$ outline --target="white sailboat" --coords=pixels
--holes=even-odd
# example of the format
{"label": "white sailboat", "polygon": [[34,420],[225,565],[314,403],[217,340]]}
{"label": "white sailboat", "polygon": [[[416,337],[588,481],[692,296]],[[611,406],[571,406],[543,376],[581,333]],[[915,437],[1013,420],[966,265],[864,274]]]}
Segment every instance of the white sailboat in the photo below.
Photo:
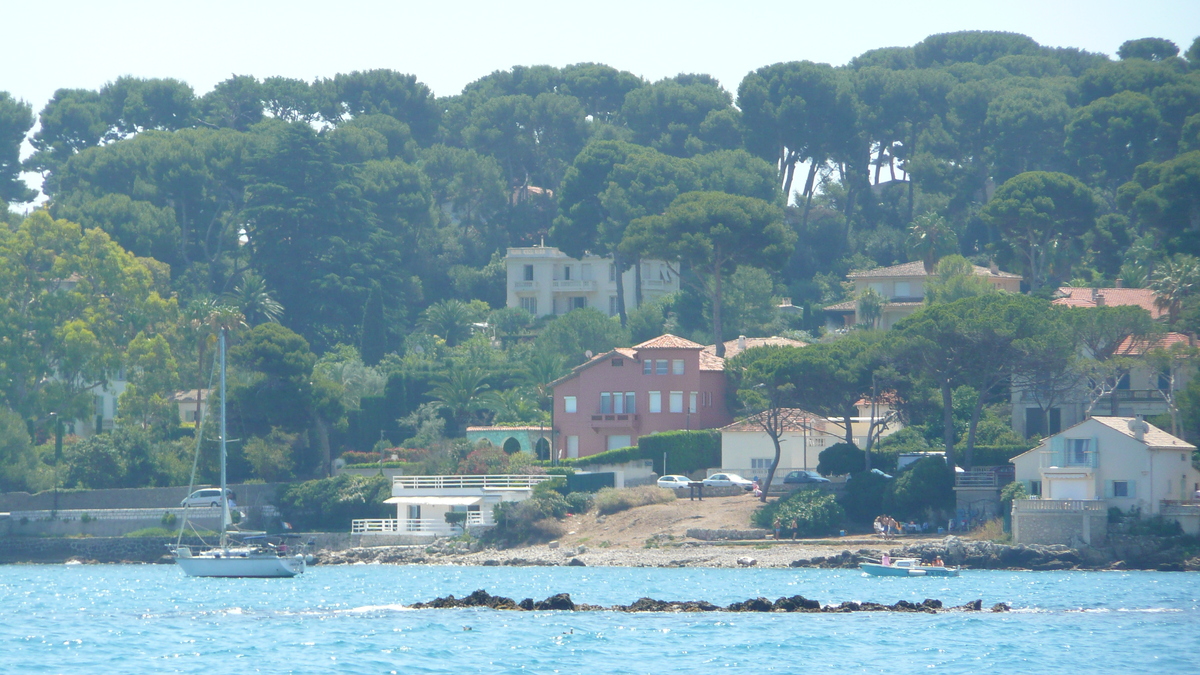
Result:
{"label": "white sailboat", "polygon": [[219,338],[221,415],[220,420],[221,497],[220,502],[222,524],[220,541],[217,546],[196,552],[181,544],[183,526],[174,553],[176,562],[187,575],[199,577],[251,577],[264,578],[293,577],[306,571],[306,560],[301,550],[289,555],[282,538],[265,536],[261,533],[240,533],[254,535],[239,541],[231,541],[232,520],[229,507],[226,472],[227,446],[225,403],[226,397],[225,330],[221,329]]}

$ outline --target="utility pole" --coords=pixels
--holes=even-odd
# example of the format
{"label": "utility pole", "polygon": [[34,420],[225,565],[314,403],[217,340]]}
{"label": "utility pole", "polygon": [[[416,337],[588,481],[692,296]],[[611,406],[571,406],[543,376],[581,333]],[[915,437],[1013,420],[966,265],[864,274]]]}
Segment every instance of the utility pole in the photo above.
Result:
{"label": "utility pole", "polygon": [[51,412],[49,414],[54,423],[55,435],[55,459],[54,482],[54,493],[52,517],[56,517],[58,508],[59,480],[59,470],[62,454],[62,434],[63,428],[61,418],[57,412]]}

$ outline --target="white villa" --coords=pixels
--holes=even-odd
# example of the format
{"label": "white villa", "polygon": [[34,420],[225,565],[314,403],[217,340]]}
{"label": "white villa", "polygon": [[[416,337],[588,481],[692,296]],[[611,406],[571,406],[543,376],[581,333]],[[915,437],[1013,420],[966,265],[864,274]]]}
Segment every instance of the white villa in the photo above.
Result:
{"label": "white villa", "polygon": [[[393,476],[392,497],[384,501],[397,507],[396,519],[357,519],[352,521],[351,534],[380,535],[406,535],[418,540],[458,534],[462,528],[481,528],[494,526],[493,506],[502,502],[519,502],[531,497],[533,486],[555,477],[548,475],[530,475],[499,474],[495,475],[405,476]],[[445,514],[450,512],[463,512],[467,514],[462,526],[449,522]]]}
{"label": "white villa", "polygon": [[[573,258],[553,246],[508,247],[505,260],[507,272],[507,293],[506,306],[524,308],[535,316],[558,315],[580,308],[591,307],[611,316],[617,315],[616,271],[611,258],[587,254],[582,260]],[[679,290],[679,279],[663,261],[644,260],[639,264],[643,302],[651,301]],[[631,268],[622,275],[627,312],[636,307],[637,288],[639,269]]]}
{"label": "white villa", "polygon": [[1200,473],[1191,463],[1193,445],[1143,421],[1140,417],[1093,417],[1043,440],[1037,447],[1012,459],[1016,480],[1024,484],[1032,499],[1013,501],[1013,539],[1019,543],[1070,544],[1074,536],[1087,543],[1103,543],[1110,506],[1125,512],[1136,510],[1145,516],[1158,515],[1180,522],[1186,532],[1200,532],[1200,505],[1193,497],[1200,485]]}
{"label": "white villa", "polygon": [[[844,431],[839,420],[833,421],[797,408],[780,409],[784,429],[781,439],[781,455],[772,486],[779,487],[787,473],[794,470],[816,470],[821,452],[832,445],[845,441]],[[774,458],[774,444],[760,422],[765,413],[759,413],[721,428],[721,471],[738,474],[748,478],[760,477],[764,481]],[[864,448],[871,419],[870,403],[859,401],[860,416],[850,418],[855,445]],[[887,417],[891,408],[879,402],[876,407],[876,418],[881,420]],[[883,432],[884,437],[900,429],[900,424],[893,421]]]}

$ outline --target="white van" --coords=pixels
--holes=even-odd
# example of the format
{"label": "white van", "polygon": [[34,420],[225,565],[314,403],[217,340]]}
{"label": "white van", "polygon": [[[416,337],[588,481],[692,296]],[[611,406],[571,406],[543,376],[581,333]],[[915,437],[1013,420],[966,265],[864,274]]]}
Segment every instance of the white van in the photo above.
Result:
{"label": "white van", "polygon": [[[181,507],[220,507],[221,488],[204,488],[195,491],[181,502]],[[226,494],[230,508],[235,508],[235,496],[232,490],[226,489]]]}

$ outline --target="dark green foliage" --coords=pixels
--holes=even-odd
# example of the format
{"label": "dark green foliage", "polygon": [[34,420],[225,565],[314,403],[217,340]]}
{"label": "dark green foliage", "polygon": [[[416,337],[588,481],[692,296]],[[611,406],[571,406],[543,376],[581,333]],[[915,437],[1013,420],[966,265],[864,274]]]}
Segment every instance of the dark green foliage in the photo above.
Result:
{"label": "dark green foliage", "polygon": [[370,290],[364,309],[360,347],[360,351],[364,364],[370,366],[376,366],[387,351],[387,345],[383,302],[381,290],[376,283]]}
{"label": "dark green foliage", "polygon": [[588,492],[572,492],[564,496],[569,506],[569,512],[576,514],[583,514],[588,512],[591,508],[595,494]]}
{"label": "dark green foliage", "polygon": [[822,475],[829,476],[844,475],[863,471],[865,466],[865,453],[855,445],[843,442],[834,444],[820,452],[817,470]]}
{"label": "dark green foliage", "polygon": [[930,513],[937,514],[953,508],[955,501],[953,472],[941,457],[927,457],[916,462],[896,476],[884,497],[883,504],[884,511],[895,517],[906,519],[923,519],[929,517]]}
{"label": "dark green foliage", "polygon": [[775,529],[777,521],[782,530],[789,533],[794,530],[798,537],[817,537],[831,534],[837,531],[845,516],[845,512],[832,495],[818,490],[798,490],[785,499],[769,502],[755,511],[751,517],[753,524],[760,528]]}
{"label": "dark green foliage", "polygon": [[878,516],[884,514],[884,498],[894,479],[890,479],[877,473],[864,471],[860,469],[848,477],[844,491],[839,502],[845,510],[847,519],[857,525],[868,525]]}
{"label": "dark green foliage", "polygon": [[289,484],[280,486],[277,498],[281,519],[290,523],[298,530],[339,532],[347,531],[352,519],[386,518],[395,516],[395,508],[382,502],[391,496],[391,481],[382,475],[369,477],[343,474],[336,477]]}
{"label": "dark green foliage", "polygon": [[974,466],[978,467],[985,466],[1006,466],[1010,464],[1010,460],[1031,449],[1032,445],[1006,445],[1002,446],[974,446]]}
{"label": "dark green foliage", "polygon": [[615,347],[629,345],[628,333],[616,319],[608,317],[596,309],[590,308],[574,309],[560,317],[547,326],[537,339],[536,343],[539,350],[545,350],[563,358],[568,365],[577,365],[589,359],[585,352],[591,351],[593,356],[604,354]]}
{"label": "dark green foliage", "polygon": [[691,473],[720,465],[720,434],[710,430],[664,432],[640,437],[638,441],[638,447],[643,459],[650,459],[654,461],[655,471],[662,475],[664,471],[662,464],[664,451],[667,456],[667,469],[671,474]]}
{"label": "dark green foliage", "polygon": [[1142,59],[1152,61],[1161,61],[1179,54],[1179,47],[1171,41],[1163,38],[1143,38],[1124,42],[1119,48],[1117,53],[1122,60],[1129,59]]}
{"label": "dark green foliage", "polygon": [[33,126],[34,120],[31,106],[27,103],[15,100],[8,92],[0,91],[0,203],[31,201],[37,193],[26,187],[20,177],[21,168],[20,155],[20,148],[26,134]]}

